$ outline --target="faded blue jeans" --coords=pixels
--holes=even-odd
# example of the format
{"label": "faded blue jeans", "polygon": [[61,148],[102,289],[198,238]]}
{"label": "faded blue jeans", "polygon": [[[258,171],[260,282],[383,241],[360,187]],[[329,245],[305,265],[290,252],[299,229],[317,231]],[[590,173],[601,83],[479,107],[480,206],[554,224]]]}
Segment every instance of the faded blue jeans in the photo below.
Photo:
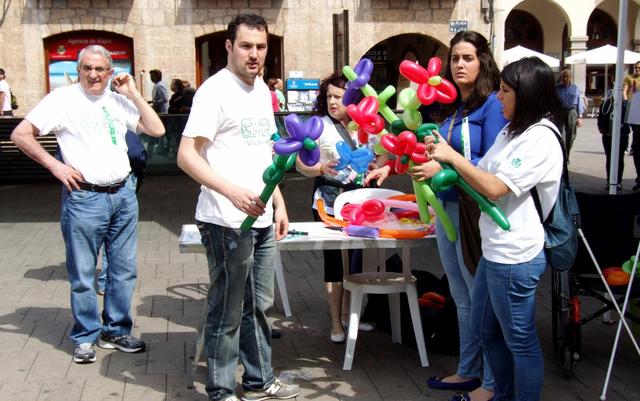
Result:
{"label": "faded blue jeans", "polygon": [[543,356],[538,337],[535,322],[536,289],[539,281],[547,266],[546,258],[542,250],[535,258],[528,262],[516,264],[504,264],[491,262],[482,257],[476,273],[472,303],[472,325],[480,329],[480,338],[487,351],[489,364],[496,377],[494,401],[516,400],[521,401],[539,401],[543,383],[544,365]]}
{"label": "faded blue jeans", "polygon": [[[107,276],[108,260],[106,251],[104,243],[100,248],[100,252],[102,256],[102,261],[101,270],[98,275],[97,282],[98,290],[104,293],[106,288]],[[127,186],[135,192],[137,187],[137,177],[132,173],[127,181],[125,185]]]}
{"label": "faded blue jeans", "polygon": [[243,232],[239,230],[208,223],[197,222],[208,260],[210,281],[207,299],[208,310],[205,328],[205,352],[207,356],[208,375],[206,385],[206,390],[211,400],[220,400],[233,393],[236,386],[235,373],[239,357],[245,369],[242,380],[244,390],[260,390],[268,387],[275,381],[271,361],[271,330],[266,313],[274,302],[274,270],[276,246],[273,226]]}
{"label": "faded blue jeans", "polygon": [[474,278],[464,263],[461,247],[459,220],[459,202],[445,201],[443,205],[451,221],[457,235],[457,240],[453,242],[449,241],[439,220],[437,219],[436,236],[439,253],[443,267],[447,276],[450,291],[456,305],[460,344],[460,357],[457,374],[462,377],[482,379],[482,387],[488,390],[492,390],[495,382],[493,375],[486,360],[486,355],[484,359],[477,326],[471,324],[470,318],[471,312],[471,301]]}
{"label": "faded blue jeans", "polygon": [[[80,190],[68,191],[64,186],[62,193],[61,228],[65,244],[68,276],[71,286],[71,308],[75,323],[70,335],[71,340],[77,345],[83,343],[96,343],[101,332],[108,336],[119,336],[131,334],[132,318],[130,314],[131,300],[137,277],[137,232],[138,206],[135,193],[128,184],[112,194]],[[95,273],[99,248],[104,242],[109,262],[109,280],[104,299],[104,307],[101,318],[94,285]]]}

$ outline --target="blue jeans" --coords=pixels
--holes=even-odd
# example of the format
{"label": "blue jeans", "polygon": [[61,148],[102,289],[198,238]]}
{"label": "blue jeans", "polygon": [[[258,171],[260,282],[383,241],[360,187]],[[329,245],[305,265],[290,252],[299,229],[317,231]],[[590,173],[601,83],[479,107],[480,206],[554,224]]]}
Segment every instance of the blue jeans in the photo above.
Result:
{"label": "blue jeans", "polygon": [[[130,334],[132,326],[130,311],[131,300],[136,280],[137,232],[138,206],[135,193],[126,185],[114,194],[77,190],[70,192],[63,187],[62,197],[61,228],[66,250],[68,276],[71,286],[71,308],[75,323],[70,335],[71,340],[77,345],[83,343],[96,343],[101,332],[108,336],[118,336]],[[106,290],[104,301],[104,309],[101,317],[94,287],[94,278],[99,248],[105,242],[107,256],[109,260],[109,285]]]}
{"label": "blue jeans", "polygon": [[[105,248],[105,244],[103,244],[100,249],[100,252],[102,256],[102,261],[101,270],[97,278],[98,290],[104,293],[106,288],[107,276],[108,261],[107,254]],[[127,181],[125,185],[135,192],[137,187],[137,177],[132,173]]]}
{"label": "blue jeans", "polygon": [[535,258],[528,262],[516,264],[504,264],[491,262],[482,257],[476,273],[472,304],[472,324],[480,329],[481,340],[487,351],[489,364],[496,377],[494,401],[511,400],[528,401],[539,400],[543,382],[544,365],[542,352],[535,325],[535,297],[537,285],[546,268],[546,258],[542,250]]}
{"label": "blue jeans", "polygon": [[447,239],[444,228],[437,219],[436,236],[439,253],[443,267],[447,276],[450,291],[456,305],[459,330],[460,346],[460,359],[457,374],[463,377],[474,378],[480,378],[482,372],[482,387],[488,390],[493,390],[495,380],[481,348],[477,326],[472,325],[470,320],[472,291],[474,278],[465,265],[461,249],[459,222],[459,202],[445,201],[443,205],[457,234],[457,239],[454,243]]}
{"label": "blue jeans", "polygon": [[272,306],[274,298],[274,270],[276,246],[273,227],[243,231],[208,223],[196,222],[207,254],[210,281],[207,299],[208,309],[205,331],[205,352],[207,356],[208,373],[206,385],[206,390],[212,400],[220,400],[233,393],[236,386],[235,373],[239,357],[245,369],[242,380],[244,390],[259,390],[269,387],[275,381],[271,361],[271,329],[265,312]]}

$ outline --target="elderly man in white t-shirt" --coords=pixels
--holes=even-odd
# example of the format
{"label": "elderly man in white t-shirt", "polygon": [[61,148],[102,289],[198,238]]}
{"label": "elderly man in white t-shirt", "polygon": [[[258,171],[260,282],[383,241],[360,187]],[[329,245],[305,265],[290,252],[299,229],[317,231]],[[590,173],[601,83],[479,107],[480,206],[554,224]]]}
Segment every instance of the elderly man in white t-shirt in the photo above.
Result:
{"label": "elderly man in white t-shirt", "polygon": [[[65,243],[68,275],[71,286],[71,308],[75,322],[70,337],[76,346],[73,359],[77,363],[90,363],[96,361],[95,346],[129,352],[143,352],[146,348],[145,343],[131,335],[132,323],[130,308],[136,277],[138,204],[132,185],[125,185],[131,178],[125,135],[127,130],[159,137],[165,132],[162,122],[136,89],[132,76],[127,73],[114,74],[110,53],[103,46],[91,45],[79,52],[77,68],[80,83],[58,89],[48,94],[13,131],[11,139],[28,156],[48,169],[63,185],[61,217],[61,228]],[[102,317],[94,287],[94,274],[99,249],[104,242],[109,264]],[[45,134],[54,132],[60,146],[62,162],[49,154],[36,140],[36,136]],[[111,77],[117,93],[108,88]]]}
{"label": "elderly man in white t-shirt", "polygon": [[[271,163],[270,137],[276,130],[268,86],[256,76],[263,67],[267,51],[268,28],[264,19],[256,14],[238,15],[228,26],[225,45],[228,55],[226,68],[209,78],[197,91],[178,152],[178,165],[195,180],[202,184],[195,217],[207,252],[210,280],[207,303],[210,307],[207,316],[205,336],[208,370],[206,387],[210,400],[237,401],[235,374],[238,357],[245,367],[242,382],[245,401],[295,397],[299,392],[298,386],[282,383],[274,375],[271,362],[271,334],[266,312],[273,303],[274,284],[275,240],[286,236],[288,220],[283,198],[278,188],[274,190],[273,201],[263,203],[258,194],[264,186],[261,174]],[[247,214],[257,218],[252,229],[243,232],[240,227]]]}
{"label": "elderly man in white t-shirt", "polygon": [[0,68],[0,116],[13,116],[13,113],[11,105],[11,93],[10,88],[6,80],[5,71],[4,69]]}

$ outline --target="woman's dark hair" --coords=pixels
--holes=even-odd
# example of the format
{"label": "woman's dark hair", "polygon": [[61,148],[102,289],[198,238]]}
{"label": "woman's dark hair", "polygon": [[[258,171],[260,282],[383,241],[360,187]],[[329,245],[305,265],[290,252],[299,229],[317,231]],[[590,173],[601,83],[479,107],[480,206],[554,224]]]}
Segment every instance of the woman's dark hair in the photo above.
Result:
{"label": "woman's dark hair", "polygon": [[502,70],[501,77],[503,83],[509,86],[515,93],[515,107],[509,128],[509,133],[512,137],[520,134],[532,125],[546,117],[558,126],[559,118],[558,118],[561,106],[555,90],[555,84],[553,72],[549,66],[537,57],[528,57],[509,64]]}
{"label": "woman's dark hair", "polygon": [[[456,101],[450,104],[444,105],[440,117],[443,120],[452,114],[457,109],[461,102],[463,103],[463,115],[467,115],[484,104],[488,96],[499,89],[500,77],[500,73],[492,54],[488,41],[482,34],[474,31],[460,31],[451,39],[444,72],[444,78],[453,83],[456,88],[457,94]],[[461,42],[468,42],[476,48],[476,56],[480,63],[480,69],[472,92],[468,98],[463,102],[462,101],[459,88],[455,84],[450,67],[453,47]]]}
{"label": "woman's dark hair", "polygon": [[177,79],[173,79],[171,83],[171,86],[176,88],[175,93],[182,93],[184,90],[184,85],[182,80],[175,78]]}
{"label": "woman's dark hair", "polygon": [[319,92],[316,99],[314,110],[315,114],[319,116],[324,116],[329,115],[327,104],[328,88],[329,85],[344,89],[348,81],[340,72],[334,72],[334,73],[326,77],[321,81],[320,86]]}
{"label": "woman's dark hair", "polygon": [[275,85],[277,84],[278,80],[278,78],[270,78],[267,83],[268,88],[272,91],[275,91]]}

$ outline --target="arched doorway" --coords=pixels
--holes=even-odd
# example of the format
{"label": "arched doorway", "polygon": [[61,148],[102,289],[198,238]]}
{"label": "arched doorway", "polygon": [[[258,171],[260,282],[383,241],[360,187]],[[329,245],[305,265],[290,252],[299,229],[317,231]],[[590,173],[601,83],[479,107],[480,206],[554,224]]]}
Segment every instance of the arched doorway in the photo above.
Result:
{"label": "arched doorway", "polygon": [[133,42],[132,38],[105,31],[86,30],[69,32],[51,36],[43,40],[45,52],[45,67],[48,78],[46,82],[47,93],[57,88],[77,82],[78,76],[76,68],[78,53],[85,47],[93,44],[101,45],[110,51],[113,61],[113,67],[116,73],[121,72],[133,73],[134,69]]}
{"label": "arched doorway", "polygon": [[[613,46],[617,46],[617,25],[614,19],[608,14],[600,9],[595,9],[590,16],[587,26],[587,50],[594,49],[608,44]],[[611,68],[609,68],[609,73],[605,74],[605,70],[606,66],[587,66],[586,71],[587,80],[585,94],[598,96],[605,92],[605,87],[612,85],[615,76],[611,72]],[[605,84],[605,76],[606,75],[609,82]],[[565,34],[567,29],[565,26]]]}
{"label": "arched doorway", "polygon": [[[196,38],[196,83],[198,86],[208,78],[226,66],[227,62],[227,53],[225,47],[226,35],[226,31],[220,31]],[[268,41],[268,54],[265,63],[265,73],[264,78],[266,82],[270,77],[283,78],[284,73],[283,66],[283,48],[282,44],[283,38],[277,35],[269,34]]]}
{"label": "arched doorway", "polygon": [[[408,86],[408,82],[403,79],[398,70],[400,62],[406,59],[417,61],[422,65],[426,66],[430,57],[437,56],[444,59],[448,50],[446,46],[434,38],[420,34],[402,34],[385,39],[378,43],[368,50],[362,57],[372,60],[374,67],[370,82],[371,86],[380,92],[389,85],[395,86],[398,90]],[[395,97],[389,100],[389,105],[393,106],[396,105]]]}
{"label": "arched doorway", "polygon": [[544,49],[543,31],[541,26],[537,19],[531,14],[522,10],[512,10],[509,14],[505,22],[505,42],[504,49],[506,50],[519,45],[538,52],[542,53]]}

